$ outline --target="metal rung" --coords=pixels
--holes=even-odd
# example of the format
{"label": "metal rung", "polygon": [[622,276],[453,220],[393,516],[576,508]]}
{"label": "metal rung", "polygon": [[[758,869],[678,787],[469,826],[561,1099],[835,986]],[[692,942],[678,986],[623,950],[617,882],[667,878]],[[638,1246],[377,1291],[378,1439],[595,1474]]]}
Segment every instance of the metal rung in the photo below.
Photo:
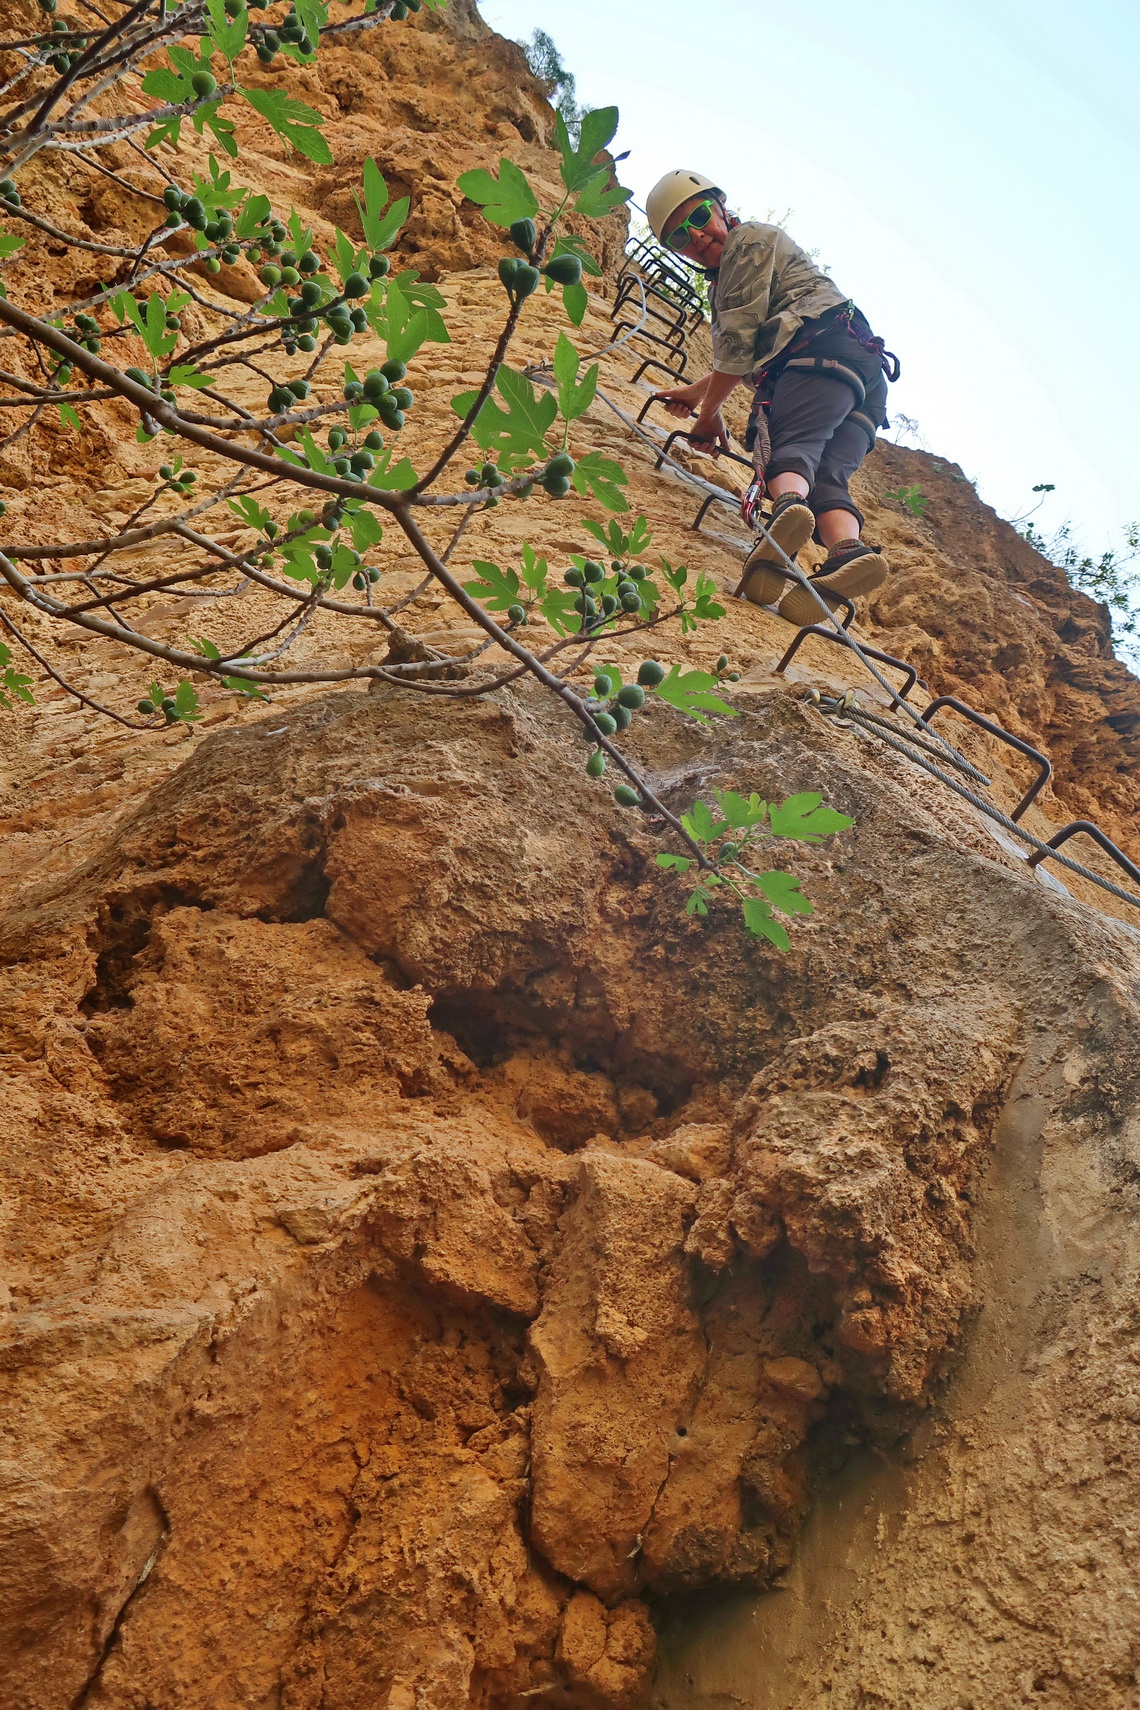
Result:
{"label": "metal rung", "polygon": [[[669,318],[650,307],[647,300],[643,319],[654,319],[663,328],[670,341],[676,341],[678,347],[686,341],[687,330],[684,318]],[[616,321],[623,312],[630,312],[630,306],[635,300],[635,293],[627,292],[618,299],[611,314],[611,321]]]}
{"label": "metal rung", "polygon": [[649,271],[663,287],[691,305],[692,311],[703,313],[701,301],[688,279],[675,268],[658,259],[653,259],[649,265]]}
{"label": "metal rung", "polygon": [[674,335],[666,336],[650,331],[638,323],[619,321],[614,328],[615,333],[627,329],[636,336],[643,337],[658,344],[672,355],[685,356],[683,336],[675,342]]}
{"label": "metal rung", "polygon": [[[686,326],[683,316],[670,318],[650,307],[648,301],[649,292],[645,292],[646,300],[642,320],[649,318],[656,319],[666,330],[666,335],[670,342],[675,340],[679,348],[686,340]],[[634,293],[630,291],[622,294],[617,301],[611,314],[611,321],[615,321],[634,299]]]}
{"label": "metal rung", "polygon": [[690,281],[677,267],[675,257],[655,243],[637,238],[626,252],[639,266],[651,267],[671,280],[682,290],[697,300],[696,294]]}
{"label": "metal rung", "polygon": [[[638,283],[648,290],[659,291],[657,286],[647,275],[643,267],[638,263],[631,261],[618,274],[615,281],[618,294],[624,294],[632,290]],[[681,308],[676,302],[669,300],[673,308]]]}
{"label": "metal rung", "polygon": [[630,384],[636,384],[650,367],[658,369],[666,374],[672,379],[676,381],[683,379],[683,375],[673,368],[654,358],[647,358],[640,366],[630,380]]}
{"label": "metal rung", "polygon": [[704,310],[700,299],[687,278],[676,269],[663,251],[638,239],[626,253],[630,263],[646,276],[655,277],[673,293],[689,305],[690,316],[695,324],[704,319]]}
{"label": "metal rung", "polygon": [[[906,680],[905,686],[895,692],[891,705],[892,709],[906,699],[918,679],[917,670],[909,663],[875,648],[861,640],[859,645],[863,654],[904,673]],[[800,630],[775,668],[775,674],[783,674],[796,652],[809,635],[843,647],[847,646],[842,637],[823,625],[809,625]],[[841,627],[846,631],[855,615],[855,608],[851,601],[843,596],[832,595],[828,597],[840,599],[849,614]]]}
{"label": "metal rung", "polygon": [[636,244],[626,252],[628,265],[634,267],[644,274],[666,279],[680,292],[695,297],[695,294],[687,281],[652,251],[642,244]]}
{"label": "metal rung", "polygon": [[686,320],[688,312],[683,302],[678,300],[668,287],[660,285],[647,278],[639,270],[630,272],[619,280],[619,289],[622,294],[630,294],[635,285],[639,284],[650,294],[656,297],[675,314]]}
{"label": "metal rung", "polygon": [[[686,311],[685,305],[675,301],[639,276],[638,280],[645,295],[647,314],[664,323],[681,336],[687,336],[698,322],[691,313]],[[612,320],[636,294],[634,289],[624,289],[617,295],[611,315]],[[651,297],[665,305],[672,313],[667,315],[648,306]]]}
{"label": "metal rung", "polygon": [[1048,840],[1048,850],[1036,850],[1028,858],[1028,864],[1032,869],[1048,858],[1048,852],[1054,851],[1075,834],[1082,833],[1093,839],[1135,883],[1140,884],[1140,870],[1098,826],[1086,820],[1077,820],[1064,827]]}
{"label": "metal rung", "polygon": [[[949,708],[1036,763],[1040,774],[1009,816],[1016,822],[1033,802],[1040,791],[1053,775],[1052,763],[1044,754],[987,718],[953,696],[942,696],[932,702],[921,716],[926,725],[940,709]],[[1075,822],[1074,829],[1086,829],[1087,822]],[[1140,877],[1133,868],[1133,876]]]}
{"label": "metal rung", "polygon": [[[620,286],[616,294],[615,304],[611,314],[611,320],[615,319],[627,302],[635,296],[635,287],[639,285],[646,298],[645,311],[647,315],[669,326],[671,333],[684,339],[688,324],[688,318],[683,307],[673,302],[653,285],[647,284],[636,275],[630,275],[628,287]],[[648,297],[654,297],[671,311],[668,315],[650,306]]]}
{"label": "metal rung", "polygon": [[648,291],[659,297],[673,312],[686,315],[687,311],[668,281],[657,283],[651,278],[647,278],[643,270],[637,267],[630,267],[622,271],[617,277],[617,290],[624,294],[630,291],[635,285],[640,284]]}
{"label": "metal rung", "polygon": [[[660,469],[674,442],[679,439],[683,439],[691,443],[691,434],[684,430],[674,430],[667,437],[655,464],[655,469]],[[725,450],[720,450],[717,455],[743,465],[751,470],[755,470],[751,458]]]}
{"label": "metal rung", "polygon": [[615,334],[628,329],[632,335],[653,342],[668,353],[670,357],[678,360],[680,365],[677,371],[680,377],[684,376],[687,365],[687,353],[681,348],[673,346],[666,340],[646,331],[633,323],[619,322],[614,329]]}
{"label": "metal rung", "polygon": [[702,523],[711,505],[716,502],[726,503],[728,501],[720,500],[718,494],[708,494],[702,503],[691,527],[693,531],[700,532]]}
{"label": "metal rung", "polygon": [[728,505],[734,510],[738,510],[738,505],[734,502],[715,493],[710,493],[706,497],[699,509],[696,517],[691,526],[693,531],[700,532],[702,523],[711,505],[715,503],[720,503]]}
{"label": "metal rung", "polygon": [[[704,312],[698,301],[695,307],[687,307],[686,300],[683,299],[676,305],[685,318],[686,331],[692,331],[704,322]],[[655,294],[667,301],[671,301],[676,290],[670,281],[663,282],[660,290],[653,286]]]}

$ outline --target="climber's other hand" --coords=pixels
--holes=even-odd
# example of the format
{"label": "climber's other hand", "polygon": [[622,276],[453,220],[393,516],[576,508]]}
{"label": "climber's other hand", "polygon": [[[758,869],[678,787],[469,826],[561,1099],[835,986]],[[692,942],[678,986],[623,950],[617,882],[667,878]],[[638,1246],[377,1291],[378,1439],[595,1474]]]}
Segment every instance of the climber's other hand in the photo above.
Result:
{"label": "climber's other hand", "polygon": [[681,386],[655,394],[655,400],[663,403],[668,413],[675,417],[683,419],[694,416],[703,396],[704,387],[694,384]]}
{"label": "climber's other hand", "polygon": [[717,411],[710,415],[700,414],[689,435],[689,440],[693,449],[717,457],[721,449],[727,450],[729,446],[728,434],[721,413]]}

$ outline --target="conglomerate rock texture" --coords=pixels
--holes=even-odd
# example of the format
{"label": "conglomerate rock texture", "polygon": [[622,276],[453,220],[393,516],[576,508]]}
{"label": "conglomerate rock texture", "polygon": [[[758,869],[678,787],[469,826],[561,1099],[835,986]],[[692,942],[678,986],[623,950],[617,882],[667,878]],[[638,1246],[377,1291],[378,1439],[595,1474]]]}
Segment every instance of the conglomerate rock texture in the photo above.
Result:
{"label": "conglomerate rock texture", "polygon": [[[648,720],[636,743],[671,797],[714,782],[779,794],[827,776],[829,797],[857,821],[839,849],[807,854],[807,886],[825,905],[786,959],[757,955],[733,923],[685,923],[656,877],[650,840],[624,833],[581,777],[578,740],[536,695],[424,717],[412,695],[342,693],[207,740],[78,871],[27,893],[4,927],[14,1045],[9,1162],[19,1297],[8,1346],[10,1461],[7,1597],[23,1610],[10,1660],[22,1703],[58,1704],[61,1678],[95,1705],[359,1704],[521,1704],[523,1692],[560,1682],[567,1702],[624,1706],[642,1700],[652,1643],[643,1597],[785,1571],[807,1497],[811,1431],[841,1416],[881,1435],[921,1399],[973,1300],[974,1206],[986,1190],[993,1127],[1042,1028],[1075,1027],[1089,1035],[1061,1115],[1095,1133],[1124,1202],[1135,1196],[1123,1124],[1137,1081],[1136,936],[954,842],[897,786],[871,777],[814,713],[770,690],[748,697],[730,732]],[[1132,1393],[1099,1392],[1112,1420]]]}
{"label": "conglomerate rock texture", "polygon": [[[1039,879],[959,798],[806,702],[803,684],[851,686],[846,657],[816,641],[774,675],[789,633],[771,614],[735,605],[721,625],[653,641],[660,658],[738,664],[737,717],[699,726],[660,707],[634,720],[629,746],[673,808],[725,784],[771,798],[818,787],[855,827],[794,857],[816,909],[783,958],[746,940],[729,914],[686,920],[651,833],[586,778],[572,721],[536,690],[432,707],[406,691],[286,691],[260,712],[212,691],[201,735],[109,731],[60,694],[1,717],[5,736],[0,1019],[4,1077],[0,1645],[8,1700],[19,1709],[523,1710],[534,1701],[598,1710],[895,1705],[1113,1710],[1137,1704],[1139,1326],[1136,1321],[1140,945],[1135,914],[1091,887]],[[1136,854],[1140,686],[1112,657],[1106,616],[987,510],[953,464],[881,445],[859,491],[896,568],[859,631],[1052,754],[1057,775],[1027,820],[1039,832],[1087,813]],[[514,50],[462,6],[377,40],[372,75],[320,70],[336,149],[351,134],[418,198],[409,254],[441,281],[453,342],[417,357],[409,454],[424,458],[446,438],[451,393],[471,383],[502,310],[492,240],[446,183],[504,150],[549,176],[548,113]],[[114,524],[147,493],[152,460],[109,406],[80,455],[47,467],[24,439],[3,455],[13,533]],[[599,402],[574,437],[621,459],[661,552],[734,586],[744,538],[723,509],[692,535],[695,500]],[[466,558],[581,551],[580,505],[535,501],[483,514],[470,528]],[[122,649],[84,642],[65,662],[83,688],[130,704],[141,669]],[[984,735],[946,721],[1008,808],[1026,779]],[[266,155],[281,195],[319,211],[337,191]],[[380,658],[335,623],[305,642],[298,657]],[[516,360],[549,354],[558,305],[532,302]],[[622,351],[603,360],[603,388],[630,412],[644,401]],[[467,621],[438,601],[411,609],[416,634],[455,640]],[[159,596],[147,632],[180,640],[199,617]],[[917,479],[930,499],[920,522],[883,497]],[[416,573],[393,549],[382,587],[403,594]],[[601,347],[609,324],[599,297],[578,342]],[[258,595],[215,631],[257,624]],[[655,1686],[655,1625],[668,1635]]]}

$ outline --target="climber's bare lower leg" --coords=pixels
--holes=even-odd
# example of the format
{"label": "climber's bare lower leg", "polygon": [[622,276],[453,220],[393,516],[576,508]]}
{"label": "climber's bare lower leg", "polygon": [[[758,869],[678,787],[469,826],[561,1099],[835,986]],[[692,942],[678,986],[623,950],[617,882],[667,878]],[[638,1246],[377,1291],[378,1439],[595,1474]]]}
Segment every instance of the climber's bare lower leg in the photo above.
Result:
{"label": "climber's bare lower leg", "polygon": [[783,472],[773,476],[767,484],[769,495],[774,499],[790,492],[806,498],[810,490],[808,481],[796,472]]}
{"label": "climber's bare lower leg", "polygon": [[818,514],[816,521],[818,537],[824,546],[830,550],[842,541],[857,540],[860,536],[860,522],[849,510],[837,509]]}
{"label": "climber's bare lower leg", "polygon": [[[857,518],[848,510],[837,509],[819,514],[816,518],[818,537],[824,546],[830,549],[840,542],[858,539],[860,535],[860,525]],[[808,481],[798,473],[789,471],[775,474],[767,484],[770,497],[774,500],[787,493],[793,493],[806,498],[810,490]]]}

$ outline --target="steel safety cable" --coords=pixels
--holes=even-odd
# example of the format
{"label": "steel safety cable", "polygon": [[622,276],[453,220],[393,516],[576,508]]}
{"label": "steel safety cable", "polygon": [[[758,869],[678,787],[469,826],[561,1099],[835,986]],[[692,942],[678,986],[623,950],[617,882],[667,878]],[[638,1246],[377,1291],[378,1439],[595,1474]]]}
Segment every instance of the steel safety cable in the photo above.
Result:
{"label": "steel safety cable", "polygon": [[[992,781],[965,759],[951,755],[945,757],[939,748],[915,733],[909,731],[904,739],[935,757],[948,759],[963,773],[988,787],[992,787]],[[861,720],[869,720],[887,730],[894,730],[890,722],[860,705],[857,709]],[[931,735],[938,735],[932,731]]]}
{"label": "steel safety cable", "polygon": [[634,281],[640,294],[641,302],[641,310],[636,326],[626,329],[621,335],[599,349],[585,354],[580,360],[584,363],[595,360],[621,347],[644,330],[648,315],[648,304],[643,281],[635,274]]}
{"label": "steel safety cable", "polygon": [[[637,285],[641,296],[641,313],[636,326],[626,329],[621,335],[599,349],[584,354],[579,357],[579,363],[585,363],[593,361],[620,348],[644,329],[648,314],[648,306],[644,286],[641,280],[635,276],[634,281]],[[528,377],[533,379],[552,372],[554,367],[552,361],[529,365],[521,371]]]}
{"label": "steel safety cable", "polygon": [[829,705],[820,700],[819,709],[823,715],[837,721],[850,721],[862,728],[869,737],[879,740],[904,756],[1029,846],[1118,898],[1140,909],[1140,895],[1125,890],[1050,846],[955,779],[949,776],[907,745],[908,738],[894,735],[881,728],[878,719],[873,726],[862,722],[863,709],[851,705],[842,697]]}

